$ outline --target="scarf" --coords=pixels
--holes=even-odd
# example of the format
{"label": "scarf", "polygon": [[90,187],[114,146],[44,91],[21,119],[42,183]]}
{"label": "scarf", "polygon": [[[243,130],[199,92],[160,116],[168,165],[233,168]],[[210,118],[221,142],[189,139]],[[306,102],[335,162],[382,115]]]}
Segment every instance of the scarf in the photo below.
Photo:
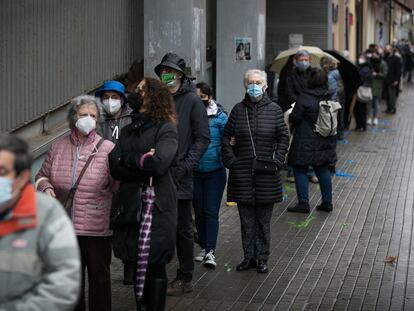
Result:
{"label": "scarf", "polygon": [[33,186],[29,184],[23,189],[20,197],[14,208],[11,210],[10,215],[1,221],[0,222],[0,237],[6,236],[19,231],[35,228],[37,225],[37,217],[36,198],[35,191]]}

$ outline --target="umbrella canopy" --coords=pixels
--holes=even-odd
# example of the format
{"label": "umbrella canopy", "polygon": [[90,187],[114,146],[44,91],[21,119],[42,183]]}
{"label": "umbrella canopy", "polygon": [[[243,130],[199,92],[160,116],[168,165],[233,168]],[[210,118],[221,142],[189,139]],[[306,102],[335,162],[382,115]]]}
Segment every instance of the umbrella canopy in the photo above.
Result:
{"label": "umbrella canopy", "polygon": [[151,176],[149,185],[146,188],[142,193],[142,197],[143,207],[141,223],[139,225],[138,248],[136,274],[135,294],[138,301],[142,298],[144,289],[146,272],[149,259],[150,252],[151,234],[152,216],[152,212],[155,206],[155,199],[156,199],[154,186],[153,188],[152,184],[152,178]]}
{"label": "umbrella canopy", "polygon": [[287,62],[290,56],[295,55],[299,51],[303,50],[309,53],[311,57],[310,62],[312,67],[316,67],[320,65],[320,59],[323,57],[327,57],[339,63],[339,60],[330,54],[325,52],[321,49],[317,47],[313,46],[300,46],[293,48],[289,49],[282,52],[274,59],[270,70],[275,72],[280,73],[280,72]]}
{"label": "umbrella canopy", "polygon": [[363,84],[356,65],[341,55],[341,53],[337,51],[333,50],[323,50],[327,53],[331,55],[340,61],[338,68],[344,85],[345,91],[349,94],[355,94],[359,86]]}

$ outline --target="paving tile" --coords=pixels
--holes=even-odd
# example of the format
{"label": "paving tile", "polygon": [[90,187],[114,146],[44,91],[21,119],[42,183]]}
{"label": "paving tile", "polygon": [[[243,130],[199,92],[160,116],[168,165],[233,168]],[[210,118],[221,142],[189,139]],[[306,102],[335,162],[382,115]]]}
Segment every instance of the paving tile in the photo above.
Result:
{"label": "paving tile", "polygon": [[[337,176],[333,178],[334,211],[329,214],[312,210],[313,219],[307,228],[297,228],[291,224],[305,220],[309,215],[298,215],[285,212],[287,207],[295,204],[296,198],[293,184],[289,184],[288,199],[275,207],[271,226],[272,230],[271,253],[269,261],[269,274],[259,275],[254,271],[236,272],[235,267],[242,258],[239,217],[236,207],[222,206],[220,213],[220,228],[217,252],[217,268],[209,271],[199,264],[195,265],[194,280],[194,292],[180,297],[168,297],[166,310],[395,310],[414,310],[414,239],[413,235],[414,213],[414,129],[412,100],[414,93],[413,88],[405,88],[399,100],[397,115],[383,117],[390,122],[382,122],[376,131],[361,133],[351,132],[348,145],[338,145],[338,169],[355,177],[347,178]],[[113,311],[134,310],[133,288],[122,285],[122,264],[115,258],[112,265],[113,285]],[[319,186],[311,184],[310,189],[310,203],[313,208],[320,202]],[[168,276],[173,279],[177,266],[176,258],[167,268]],[[398,256],[398,260],[393,264],[383,262],[387,256]]]}

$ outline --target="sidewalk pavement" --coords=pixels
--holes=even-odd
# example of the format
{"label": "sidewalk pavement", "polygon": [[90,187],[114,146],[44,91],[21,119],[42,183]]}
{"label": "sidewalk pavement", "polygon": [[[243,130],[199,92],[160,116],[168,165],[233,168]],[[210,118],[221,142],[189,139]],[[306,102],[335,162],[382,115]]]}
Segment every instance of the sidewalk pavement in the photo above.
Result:
{"label": "sidewalk pavement", "polygon": [[[310,185],[312,213],[308,215],[288,214],[285,209],[296,202],[294,184],[285,184],[285,201],[274,209],[272,221],[272,240],[268,274],[260,275],[253,270],[237,273],[234,268],[242,258],[239,217],[236,207],[228,207],[223,203],[220,216],[220,228],[218,246],[216,252],[217,268],[210,271],[197,262],[194,277],[194,292],[180,297],[167,297],[167,310],[370,310],[414,310],[414,254],[413,231],[414,167],[413,163],[414,147],[414,116],[413,89],[406,87],[399,98],[396,116],[383,116],[378,127],[369,127],[366,133],[350,132],[337,149],[338,156],[337,173],[333,180],[334,194],[334,211],[330,214],[313,209],[320,200],[319,185]],[[115,258],[112,265],[113,287],[113,311],[134,310],[133,287],[122,285],[122,264]],[[168,266],[168,276],[174,278],[177,265],[175,261]]]}

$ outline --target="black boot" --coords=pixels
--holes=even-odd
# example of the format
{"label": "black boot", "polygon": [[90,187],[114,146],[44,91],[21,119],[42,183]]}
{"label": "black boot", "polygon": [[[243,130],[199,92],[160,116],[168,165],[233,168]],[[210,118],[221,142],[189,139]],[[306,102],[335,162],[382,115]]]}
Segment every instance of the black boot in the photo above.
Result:
{"label": "black boot", "polygon": [[333,206],[331,202],[324,202],[322,203],[316,207],[316,209],[322,211],[331,212],[333,210]]}
{"label": "black boot", "polygon": [[166,297],[167,285],[167,279],[154,278],[154,279],[149,280],[148,284],[149,288],[149,291],[145,294],[146,300],[146,309],[144,310],[151,311],[163,311],[165,308]]}
{"label": "black boot", "polygon": [[288,207],[287,211],[291,212],[304,213],[309,213],[310,211],[310,207],[308,203],[303,203],[299,202],[299,203],[292,207]]}
{"label": "black boot", "polygon": [[132,261],[124,261],[124,275],[123,284],[126,285],[133,285],[134,283],[134,278],[136,266],[136,263]]}

